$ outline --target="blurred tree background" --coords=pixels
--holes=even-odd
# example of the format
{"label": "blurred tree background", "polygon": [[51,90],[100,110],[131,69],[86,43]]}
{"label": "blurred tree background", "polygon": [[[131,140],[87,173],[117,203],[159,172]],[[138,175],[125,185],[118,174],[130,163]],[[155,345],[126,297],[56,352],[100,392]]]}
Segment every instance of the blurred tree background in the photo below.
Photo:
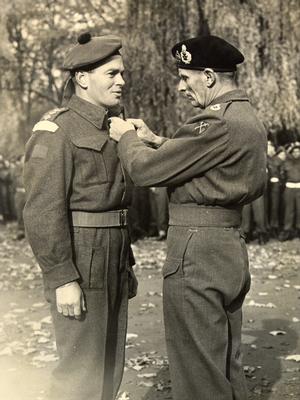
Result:
{"label": "blurred tree background", "polygon": [[283,140],[300,133],[300,75],[298,71],[300,63],[300,0],[81,0],[12,0],[8,2],[0,0],[1,11],[0,24],[0,121],[1,125],[0,140],[0,152],[9,157],[14,157],[22,152],[33,125],[46,110],[60,105],[65,78],[60,68],[64,53],[70,44],[75,43],[79,33],[89,30],[94,34],[117,33],[123,38],[124,47],[123,51],[126,68],[126,91],[124,99],[127,115],[144,118],[152,129],[165,135],[172,135],[177,126],[194,110],[176,93],[177,80],[176,68],[169,52],[174,43],[188,37],[209,33],[221,36],[240,48],[245,55],[246,61],[239,69],[239,85],[246,89],[261,118],[270,131],[278,134]]}

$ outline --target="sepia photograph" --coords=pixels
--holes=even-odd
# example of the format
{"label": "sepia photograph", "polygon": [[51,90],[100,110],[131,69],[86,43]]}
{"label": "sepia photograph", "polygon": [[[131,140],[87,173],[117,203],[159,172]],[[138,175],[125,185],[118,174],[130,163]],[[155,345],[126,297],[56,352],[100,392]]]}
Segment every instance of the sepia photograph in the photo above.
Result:
{"label": "sepia photograph", "polygon": [[0,400],[300,400],[300,0],[65,0],[0,0]]}

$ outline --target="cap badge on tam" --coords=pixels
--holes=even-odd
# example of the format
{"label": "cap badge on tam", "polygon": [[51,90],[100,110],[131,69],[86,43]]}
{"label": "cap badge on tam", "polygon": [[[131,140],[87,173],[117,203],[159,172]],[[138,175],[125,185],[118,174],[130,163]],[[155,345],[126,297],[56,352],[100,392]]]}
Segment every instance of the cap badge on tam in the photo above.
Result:
{"label": "cap badge on tam", "polygon": [[181,61],[186,64],[190,64],[192,60],[192,56],[190,52],[187,51],[187,49],[186,45],[183,44],[181,50],[180,54],[178,50],[177,49],[175,57],[180,61]]}

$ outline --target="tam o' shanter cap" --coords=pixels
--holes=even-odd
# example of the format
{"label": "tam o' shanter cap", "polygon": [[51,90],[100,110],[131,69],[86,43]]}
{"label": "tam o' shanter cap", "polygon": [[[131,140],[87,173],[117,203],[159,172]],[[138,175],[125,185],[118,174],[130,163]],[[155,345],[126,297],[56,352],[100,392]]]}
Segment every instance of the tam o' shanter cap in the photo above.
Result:
{"label": "tam o' shanter cap", "polygon": [[114,55],[119,54],[119,50],[122,46],[121,40],[119,37],[112,35],[107,35],[95,37],[92,37],[90,33],[87,32],[80,35],[77,40],[79,42],[71,48],[67,53],[64,60],[63,67],[64,70],[68,70],[70,71],[89,66],[90,65],[98,63]]}
{"label": "tam o' shanter cap", "polygon": [[223,39],[219,37],[211,35],[197,37],[178,42],[172,49],[172,55],[176,60],[178,68],[197,70],[203,70],[206,68],[210,68],[217,72],[230,72],[236,70],[236,66],[244,61],[244,56],[238,49]]}

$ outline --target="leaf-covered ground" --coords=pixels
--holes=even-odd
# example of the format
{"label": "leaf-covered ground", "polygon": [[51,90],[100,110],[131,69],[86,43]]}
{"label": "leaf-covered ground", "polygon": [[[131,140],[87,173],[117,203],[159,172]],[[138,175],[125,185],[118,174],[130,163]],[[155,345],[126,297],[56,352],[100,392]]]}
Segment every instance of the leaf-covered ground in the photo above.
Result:
{"label": "leaf-covered ground", "polygon": [[[300,398],[300,346],[299,342],[300,324],[300,240],[295,240],[283,243],[272,241],[265,246],[249,245],[249,254],[252,277],[252,288],[245,302],[243,335],[245,371],[250,392],[250,400],[276,400],[291,399],[295,400]],[[11,400],[44,400],[50,373],[56,362],[55,344],[48,305],[44,302],[41,275],[26,241],[14,241],[15,226],[0,229],[0,382],[0,399]],[[125,372],[119,398],[121,400],[159,400],[172,399],[163,331],[162,310],[162,286],[161,271],[165,257],[166,243],[147,239],[136,243],[133,247],[137,262],[136,271],[140,283],[138,296],[130,302]]]}

